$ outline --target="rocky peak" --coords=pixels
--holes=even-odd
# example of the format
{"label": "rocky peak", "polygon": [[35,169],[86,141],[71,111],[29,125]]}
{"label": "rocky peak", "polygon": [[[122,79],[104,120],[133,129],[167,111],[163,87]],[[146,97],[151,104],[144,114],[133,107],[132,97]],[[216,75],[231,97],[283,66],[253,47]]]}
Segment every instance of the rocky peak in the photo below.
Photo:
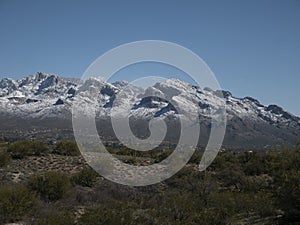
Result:
{"label": "rocky peak", "polygon": [[[270,105],[266,108],[266,111],[268,111],[274,114],[279,115],[286,119],[290,119],[295,120],[296,117],[289,113],[284,110],[283,109],[282,107],[272,104]],[[296,120],[298,121],[297,118]]]}
{"label": "rocky peak", "polygon": [[244,101],[248,101],[251,102],[260,107],[264,107],[258,100],[248,96],[243,98]]}
{"label": "rocky peak", "polygon": [[221,98],[225,98],[232,97],[232,96],[231,92],[222,90],[217,90],[213,93],[215,93],[215,95]]}
{"label": "rocky peak", "polygon": [[17,90],[17,85],[16,81],[12,80],[14,79],[7,78],[5,78],[1,80],[0,85],[0,96],[5,96],[10,94],[16,90]]}
{"label": "rocky peak", "polygon": [[51,86],[53,86],[57,84],[58,84],[58,77],[54,75],[52,75],[48,76],[46,79],[45,78],[42,82],[39,87],[39,91],[40,91]]}
{"label": "rocky peak", "polygon": [[5,88],[16,90],[17,86],[16,88],[16,84],[14,80],[10,78],[5,78],[1,80],[0,83],[0,88],[4,89]]}
{"label": "rocky peak", "polygon": [[121,80],[122,81],[117,81],[112,83],[112,85],[114,85],[116,87],[121,89],[122,88],[128,85],[129,83],[129,82]]}

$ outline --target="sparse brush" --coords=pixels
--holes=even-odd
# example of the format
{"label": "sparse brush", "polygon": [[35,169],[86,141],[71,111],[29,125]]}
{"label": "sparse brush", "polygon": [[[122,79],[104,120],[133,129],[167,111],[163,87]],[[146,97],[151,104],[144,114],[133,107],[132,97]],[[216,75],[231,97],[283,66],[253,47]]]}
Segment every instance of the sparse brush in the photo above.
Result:
{"label": "sparse brush", "polygon": [[28,214],[33,208],[35,206],[36,200],[35,194],[25,187],[26,186],[21,185],[18,185],[14,186],[4,186],[0,187],[0,224],[4,223],[15,222],[19,220],[24,216]]}
{"label": "sparse brush", "polygon": [[41,141],[25,140],[19,140],[21,141],[17,141],[8,145],[7,150],[10,154],[11,154],[12,158],[21,159],[27,156],[40,156],[45,154],[49,152],[49,150],[47,146],[42,142]]}
{"label": "sparse brush", "polygon": [[31,189],[37,192],[43,200],[47,202],[51,202],[56,201],[64,197],[70,190],[70,182],[68,176],[64,175],[63,173],[55,172],[48,172],[46,173],[32,176],[29,180],[28,185]]}
{"label": "sparse brush", "polygon": [[54,154],[62,155],[67,156],[79,156],[80,154],[79,148],[78,147],[76,143],[76,142],[64,140],[59,142],[58,142],[55,147],[53,151]]}
{"label": "sparse brush", "polygon": [[98,175],[94,170],[90,168],[86,168],[72,176],[71,180],[72,184],[79,185],[85,187],[93,187],[97,180]]}
{"label": "sparse brush", "polygon": [[9,153],[7,151],[3,150],[1,151],[0,152],[0,168],[3,167],[7,166],[11,161],[11,157]]}

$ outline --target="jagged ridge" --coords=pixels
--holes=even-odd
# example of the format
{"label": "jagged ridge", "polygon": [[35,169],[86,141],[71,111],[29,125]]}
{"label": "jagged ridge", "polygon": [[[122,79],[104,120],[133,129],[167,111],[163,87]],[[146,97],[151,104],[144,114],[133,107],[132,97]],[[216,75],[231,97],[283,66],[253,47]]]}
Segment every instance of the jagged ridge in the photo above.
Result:
{"label": "jagged ridge", "polygon": [[[164,82],[157,83],[145,90],[123,81],[119,81],[114,83],[108,83],[98,78],[91,78],[83,82],[78,79],[72,79],[64,78],[56,75],[39,72],[37,74],[29,76],[19,80],[15,80],[8,78],[4,78],[0,83],[0,114],[5,115],[16,116],[26,118],[38,119],[52,118],[69,119],[71,110],[72,102],[77,98],[81,98],[85,101],[90,101],[97,98],[99,109],[97,115],[100,118],[107,118],[112,110],[117,110],[128,104],[132,106],[130,113],[136,118],[164,117],[175,116],[179,113],[176,109],[176,104],[184,104],[184,110],[191,111],[198,110],[203,121],[201,121],[205,133],[209,131],[209,121],[205,116],[209,115],[215,111],[222,100],[226,102],[228,123],[227,132],[225,140],[229,145],[257,142],[267,144],[290,142],[300,137],[300,119],[276,105],[263,106],[259,101],[250,97],[240,98],[234,97],[229,91],[218,90],[214,91],[208,88],[202,89],[177,79],[171,79]],[[172,104],[165,100],[172,99]],[[119,94],[124,86],[121,96]]]}

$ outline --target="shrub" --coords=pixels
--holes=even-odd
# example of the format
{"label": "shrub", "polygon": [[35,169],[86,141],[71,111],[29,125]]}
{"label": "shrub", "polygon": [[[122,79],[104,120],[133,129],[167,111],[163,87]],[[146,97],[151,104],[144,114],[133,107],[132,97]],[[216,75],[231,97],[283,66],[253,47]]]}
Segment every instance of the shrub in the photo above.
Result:
{"label": "shrub", "polygon": [[88,169],[84,169],[78,173],[72,176],[71,181],[73,184],[79,185],[85,187],[91,187],[96,183],[98,174],[92,169],[90,168],[86,168]]}
{"label": "shrub", "polygon": [[5,151],[0,151],[0,168],[6,166],[10,163],[11,159],[11,157],[9,153]]}
{"label": "shrub", "polygon": [[75,223],[74,218],[68,213],[64,211],[53,210],[44,215],[39,215],[36,220],[35,223],[37,225],[74,225]]}
{"label": "shrub", "polygon": [[61,141],[57,143],[54,149],[53,153],[66,156],[79,156],[80,154],[80,152],[76,143],[77,142],[69,141]]}
{"label": "shrub", "polygon": [[263,174],[265,172],[265,168],[263,163],[262,156],[261,156],[256,152],[246,152],[243,154],[239,155],[239,159],[242,166],[245,174],[248,176],[259,175]]}
{"label": "shrub", "polygon": [[162,161],[168,157],[168,156],[172,154],[172,151],[170,150],[164,150],[162,151],[157,153],[154,157],[155,163],[161,162]]}
{"label": "shrub", "polygon": [[78,222],[78,225],[117,225],[115,224],[129,225],[132,219],[130,214],[131,214],[127,208],[121,206],[120,203],[121,202],[117,203],[110,202],[100,206],[97,208],[88,210],[85,214],[82,215]]}
{"label": "shrub", "polygon": [[20,140],[22,141],[17,141],[8,145],[8,151],[14,159],[15,158],[21,159],[27,156],[39,156],[44,154],[48,152],[48,148],[47,147],[44,143],[39,141],[25,140]]}
{"label": "shrub", "polygon": [[278,199],[277,199],[279,207],[284,211],[284,215],[281,220],[282,224],[299,224],[300,218],[300,171],[287,171],[284,175],[281,180],[282,181],[281,188],[280,186],[277,191]]}
{"label": "shrub", "polygon": [[43,200],[48,201],[56,201],[60,199],[66,195],[70,189],[70,183],[69,178],[65,175],[61,173],[57,172],[47,172],[47,173],[40,175],[35,175],[29,179],[29,187],[33,190],[37,192]]}
{"label": "shrub", "polygon": [[194,152],[196,153],[194,153],[189,161],[189,163],[194,164],[199,164],[202,158],[203,154],[201,152],[197,151]]}
{"label": "shrub", "polygon": [[12,187],[8,186],[2,187],[0,189],[0,223],[16,222],[17,221],[21,219],[25,215],[30,212],[31,208],[32,209],[36,202],[36,198],[33,192],[32,192],[22,185],[18,185]]}

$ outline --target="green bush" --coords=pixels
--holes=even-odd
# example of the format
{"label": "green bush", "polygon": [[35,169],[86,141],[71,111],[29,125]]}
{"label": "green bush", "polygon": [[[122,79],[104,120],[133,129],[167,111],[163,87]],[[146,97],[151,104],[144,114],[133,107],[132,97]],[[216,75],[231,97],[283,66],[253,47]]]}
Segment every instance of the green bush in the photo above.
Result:
{"label": "green bush", "polygon": [[85,169],[84,169],[76,174],[72,176],[71,181],[73,184],[78,185],[85,187],[92,187],[96,183],[98,175],[93,169],[89,168]]}
{"label": "green bush", "polygon": [[11,159],[11,157],[9,153],[5,151],[0,151],[0,168],[6,166],[10,163]]}
{"label": "green bush", "polygon": [[265,171],[265,167],[264,165],[262,156],[260,155],[256,152],[246,152],[244,153],[239,155],[239,157],[238,157],[243,168],[244,172],[247,176],[260,175],[264,173]]}
{"label": "green bush", "polygon": [[78,225],[115,225],[120,224],[125,225],[129,225],[131,220],[132,220],[131,215],[129,211],[126,207],[122,207],[121,203],[116,203],[110,202],[100,206],[97,208],[88,210],[85,214],[82,215],[78,222]]}
{"label": "green bush", "polygon": [[167,158],[168,156],[172,154],[172,151],[170,150],[165,150],[158,152],[155,156],[151,156],[154,158],[155,162],[156,163],[160,162]]}
{"label": "green bush", "polygon": [[36,218],[35,223],[37,225],[74,225],[75,223],[73,216],[69,214],[70,213],[63,211],[53,210],[44,215],[40,215]]}
{"label": "green bush", "polygon": [[22,185],[19,185],[15,186],[6,186],[0,187],[0,223],[4,223],[15,222],[21,219],[22,219],[22,217],[30,212],[34,206],[36,202],[36,198],[33,192],[32,192]]}
{"label": "green bush", "polygon": [[59,200],[63,197],[69,192],[70,188],[70,182],[68,176],[64,175],[63,173],[55,172],[47,172],[47,173],[39,175],[35,175],[30,178],[29,181],[29,187],[33,190],[37,192],[43,200],[50,202]]}
{"label": "green bush", "polygon": [[194,153],[189,161],[190,164],[199,164],[202,158],[203,154],[201,152],[197,151],[194,152],[196,153]]}
{"label": "green bush", "polygon": [[54,149],[53,153],[66,156],[79,156],[80,154],[80,152],[76,143],[77,142],[69,141],[61,141],[57,143]]}
{"label": "green bush", "polygon": [[30,140],[19,140],[21,141],[17,141],[8,145],[8,149],[7,150],[11,155],[14,158],[21,159],[27,156],[39,156],[44,154],[48,152],[49,149],[48,148],[43,142]]}
{"label": "green bush", "polygon": [[282,182],[281,186],[277,191],[278,199],[277,199],[279,207],[284,211],[284,216],[282,219],[282,224],[299,224],[300,218],[300,171],[287,171],[283,176],[281,180]]}
{"label": "green bush", "polygon": [[209,208],[199,212],[197,216],[192,220],[196,222],[195,224],[212,225],[224,225],[231,224],[226,220],[230,220],[227,217],[229,216],[226,214],[226,210],[221,208]]}

